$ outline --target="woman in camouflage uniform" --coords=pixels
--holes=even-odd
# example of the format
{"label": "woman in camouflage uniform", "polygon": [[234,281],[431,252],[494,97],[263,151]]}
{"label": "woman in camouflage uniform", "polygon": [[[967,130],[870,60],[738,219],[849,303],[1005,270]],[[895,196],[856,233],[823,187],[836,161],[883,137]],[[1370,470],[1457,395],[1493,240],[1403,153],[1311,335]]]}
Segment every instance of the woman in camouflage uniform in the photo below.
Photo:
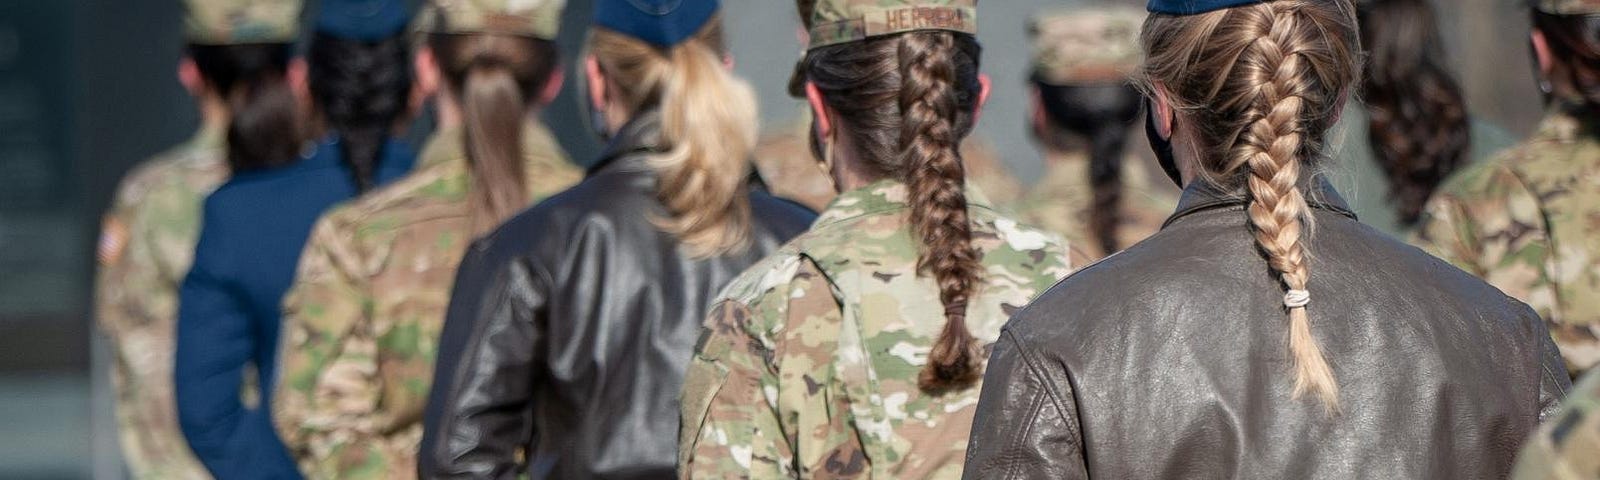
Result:
{"label": "woman in camouflage uniform", "polygon": [[1156,232],[1177,205],[1167,186],[1153,187],[1140,157],[1125,154],[1125,143],[1142,108],[1142,97],[1128,77],[1137,68],[1140,58],[1137,36],[1144,14],[1135,8],[1081,7],[1048,11],[1034,18],[1030,30],[1034,45],[1034,66],[1032,74],[1034,136],[1045,149],[1046,173],[1017,206],[1018,214],[1030,223],[1065,237],[1085,263],[1124,249]]}
{"label": "woman in camouflage uniform", "polygon": [[1018,226],[966,189],[959,147],[976,119],[989,85],[978,73],[979,47],[975,39],[975,1],[821,0],[800,2],[800,13],[811,33],[810,49],[800,66],[805,82],[797,82],[815,112],[813,146],[841,193],[808,232],[734,281],[713,308],[685,383],[679,460],[681,475],[700,478],[876,476],[882,478],[958,478],[986,350],[1009,313],[1068,272],[1065,248],[1051,235]]}
{"label": "woman in camouflage uniform", "polygon": [[1496,159],[1463,172],[1451,179],[1428,205],[1416,241],[1425,249],[1531,304],[1546,321],[1574,378],[1600,363],[1600,220],[1600,146],[1600,29],[1600,0],[1539,0],[1534,4],[1532,41],[1548,100],[1548,112],[1533,137],[1499,155]]}
{"label": "woman in camouflage uniform", "polygon": [[270,63],[245,64],[251,53],[278,48],[295,40],[299,2],[257,2],[254,9],[245,2],[187,0],[184,36],[189,46],[178,66],[178,78],[197,102],[202,125],[190,140],[139,165],[122,183],[105,218],[98,253],[100,265],[96,284],[96,320],[110,341],[123,456],[131,476],[137,479],[201,479],[210,477],[196,459],[179,430],[173,393],[173,356],[179,285],[190,267],[200,228],[201,205],[205,197],[229,177],[225,137],[233,113],[230,86],[245,86],[237,79],[259,75],[261,70],[287,67]]}
{"label": "woman in camouflage uniform", "polygon": [[354,202],[326,213],[314,228],[299,267],[299,279],[285,300],[280,382],[276,385],[274,418],[278,431],[306,474],[318,478],[407,478],[415,476],[415,453],[421,437],[421,414],[432,376],[436,342],[456,268],[471,241],[517,211],[576,182],[581,176],[543,126],[529,122],[534,110],[550,101],[561,84],[555,38],[564,1],[493,1],[438,1],[420,22],[427,33],[426,47],[418,55],[416,76],[423,89],[438,85],[439,130],[426,145],[413,174]]}

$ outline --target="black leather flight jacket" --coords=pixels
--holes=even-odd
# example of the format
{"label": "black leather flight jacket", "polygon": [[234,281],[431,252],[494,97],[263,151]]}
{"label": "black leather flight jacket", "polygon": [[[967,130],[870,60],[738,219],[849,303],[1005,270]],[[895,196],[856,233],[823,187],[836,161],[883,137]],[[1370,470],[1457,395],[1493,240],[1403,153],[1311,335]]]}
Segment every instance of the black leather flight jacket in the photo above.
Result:
{"label": "black leather flight jacket", "polygon": [[1481,479],[1507,477],[1520,444],[1569,389],[1569,380],[1543,321],[1527,306],[1470,275],[1360,223],[1331,187],[1320,181],[1309,188],[1316,228],[1309,238],[1310,325],[1338,379],[1340,411],[1329,413],[1312,394],[1295,400],[1283,289],[1254,243],[1243,198],[1200,185],[1187,189],[1177,212],[1159,233],[1122,253],[1085,268],[1048,291],[1009,322],[991,355],[969,446],[965,479],[1165,479],[1169,478],[1328,479]]}
{"label": "black leather flight jacket", "polygon": [[667,215],[656,196],[657,177],[646,158],[658,150],[659,120],[651,113],[629,124],[612,142],[604,159],[581,184],[523,213],[472,247],[459,271],[440,344],[440,352],[426,416],[418,469],[421,478],[512,478],[525,470],[531,478],[675,478],[681,383],[709,303],[727,282],[810,226],[814,213],[755,189],[750,195],[752,229],[749,249],[739,254],[699,260],[689,259],[673,236],[659,230],[651,220]]}

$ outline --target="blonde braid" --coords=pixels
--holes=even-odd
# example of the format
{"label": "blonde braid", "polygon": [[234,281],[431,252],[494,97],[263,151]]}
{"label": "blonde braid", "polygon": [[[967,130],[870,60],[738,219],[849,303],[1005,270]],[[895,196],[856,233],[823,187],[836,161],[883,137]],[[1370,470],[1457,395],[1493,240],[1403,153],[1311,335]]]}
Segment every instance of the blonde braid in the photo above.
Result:
{"label": "blonde braid", "polygon": [[1358,78],[1360,47],[1353,4],[1346,0],[1279,0],[1189,16],[1151,15],[1143,30],[1147,91],[1162,90],[1182,113],[1189,137],[1198,145],[1202,181],[1221,182],[1226,187],[1242,186],[1249,194],[1248,216],[1255,242],[1286,290],[1283,301],[1289,320],[1289,347],[1295,371],[1294,397],[1313,394],[1332,412],[1338,410],[1338,387],[1334,374],[1312,332],[1307,307],[1310,301],[1308,237],[1314,221],[1300,187],[1309,180],[1322,153],[1323,135],[1331,128],[1347,92]]}
{"label": "blonde braid", "polygon": [[[1258,245],[1267,255],[1270,266],[1290,292],[1306,295],[1310,275],[1302,230],[1311,220],[1309,207],[1298,186],[1301,177],[1304,130],[1301,120],[1312,73],[1308,71],[1308,63],[1298,52],[1299,19],[1292,10],[1273,10],[1269,8],[1256,11],[1261,34],[1242,57],[1242,74],[1259,80],[1256,96],[1247,116],[1255,119],[1241,135],[1234,149],[1231,164],[1244,166],[1248,172],[1247,184],[1251,200],[1248,211]],[[1296,377],[1293,391],[1296,398],[1308,392],[1320,397],[1329,408],[1338,408],[1338,387],[1332,371],[1311,331],[1309,316],[1304,302],[1286,302],[1290,324],[1289,346],[1295,366]]]}

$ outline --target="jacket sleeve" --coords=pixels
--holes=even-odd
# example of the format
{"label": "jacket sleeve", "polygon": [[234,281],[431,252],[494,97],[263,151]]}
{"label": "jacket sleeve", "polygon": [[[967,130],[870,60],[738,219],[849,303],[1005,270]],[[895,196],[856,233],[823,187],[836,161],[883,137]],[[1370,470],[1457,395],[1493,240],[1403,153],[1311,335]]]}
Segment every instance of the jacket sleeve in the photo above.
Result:
{"label": "jacket sleeve", "polygon": [[862,474],[860,462],[829,462],[841,458],[862,458],[862,446],[844,414],[849,407],[841,395],[833,395],[832,365],[838,336],[818,333],[839,329],[844,314],[828,280],[807,260],[801,260],[792,274],[757,275],[788,280],[775,285],[763,286],[752,300],[725,300],[714,306],[706,321],[704,335],[687,375],[682,401],[679,463],[681,475],[688,478],[841,478]]}
{"label": "jacket sleeve", "polygon": [[1008,328],[995,345],[988,364],[970,438],[963,479],[1083,479],[1088,478],[1074,395],[1065,371],[1033,356]]}
{"label": "jacket sleeve", "polygon": [[[324,218],[314,229],[298,267],[296,283],[285,298],[277,383],[274,390],[273,420],[286,446],[307,473],[320,478],[348,478],[359,473],[350,466],[393,463],[381,449],[383,432],[375,431],[373,418],[382,414],[381,392],[384,379],[377,378],[377,342],[371,335],[370,292],[364,275],[352,269],[350,239]],[[383,474],[382,470],[368,470],[370,474]]]}
{"label": "jacket sleeve", "polygon": [[253,329],[240,287],[217,274],[224,247],[231,242],[208,228],[202,233],[193,267],[181,287],[174,370],[175,393],[180,426],[194,453],[213,474],[220,478],[299,478],[299,474],[273,430],[267,413],[258,408],[245,408],[241,395],[246,370],[256,357]]}
{"label": "jacket sleeve", "polygon": [[523,468],[534,438],[532,411],[538,358],[542,358],[543,320],[549,283],[543,269],[525,259],[496,256],[492,249],[474,245],[460,266],[440,340],[434,380],[424,418],[424,436],[420,449],[418,466],[420,479],[461,478],[514,478]]}

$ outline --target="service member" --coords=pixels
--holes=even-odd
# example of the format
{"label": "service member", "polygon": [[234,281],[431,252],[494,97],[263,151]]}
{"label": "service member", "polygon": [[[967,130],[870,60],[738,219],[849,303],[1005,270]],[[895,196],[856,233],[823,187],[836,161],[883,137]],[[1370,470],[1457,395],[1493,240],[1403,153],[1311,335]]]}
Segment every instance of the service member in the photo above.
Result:
{"label": "service member", "polygon": [[1031,77],[1033,135],[1045,151],[1046,171],[1015,209],[1023,220],[1064,237],[1082,257],[1073,263],[1088,263],[1125,248],[1158,231],[1175,206],[1171,186],[1152,186],[1142,158],[1125,153],[1126,140],[1143,107],[1142,97],[1129,78],[1138,68],[1141,58],[1137,36],[1145,14],[1132,7],[1070,7],[1049,10],[1034,17],[1030,29],[1034,53]]}
{"label": "service member", "polygon": [[980,75],[976,1],[969,0],[801,0],[798,10],[811,35],[792,93],[805,96],[814,113],[813,141],[823,169],[840,192],[810,230],[736,279],[715,301],[684,385],[679,462],[680,475],[692,478],[959,478],[987,348],[1010,313],[1068,272],[1066,249],[1055,236],[1024,227],[994,211],[967,183],[959,146],[969,133],[989,90],[988,77]]}
{"label": "service member", "polygon": [[561,89],[560,61],[555,41],[565,0],[439,0],[426,7],[417,23],[425,38],[415,66],[418,83],[431,90],[437,85],[438,130],[428,141],[415,172],[392,185],[328,212],[315,226],[299,267],[299,277],[283,304],[284,326],[280,378],[276,387],[274,421],[287,446],[308,476],[320,478],[414,478],[422,428],[421,417],[432,379],[438,339],[455,272],[472,241],[518,211],[577,182],[581,174],[535,115]]}
{"label": "service member", "polygon": [[1534,3],[1532,42],[1548,104],[1547,113],[1534,136],[1487,163],[1464,172],[1450,180],[1428,207],[1416,240],[1422,247],[1534,306],[1548,324],[1570,372],[1576,377],[1600,363],[1600,221],[1600,185],[1594,182],[1600,175],[1600,40],[1600,0],[1542,0]]}

